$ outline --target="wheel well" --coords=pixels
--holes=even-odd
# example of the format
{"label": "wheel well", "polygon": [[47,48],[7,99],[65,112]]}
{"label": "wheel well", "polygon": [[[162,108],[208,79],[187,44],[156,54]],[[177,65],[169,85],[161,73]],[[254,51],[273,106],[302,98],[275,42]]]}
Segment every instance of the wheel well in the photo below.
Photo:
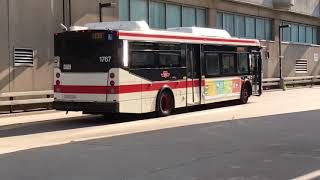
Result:
{"label": "wheel well", "polygon": [[249,95],[252,95],[252,86],[250,82],[248,81],[246,81],[243,86],[245,86],[248,90],[249,91]]}
{"label": "wheel well", "polygon": [[[175,99],[174,95],[172,91],[169,87],[163,87],[163,88],[159,90],[159,91],[157,96],[157,103],[158,101],[161,94],[162,93],[166,91],[171,94],[171,95],[173,99],[173,108],[175,108]],[[158,103],[157,104],[156,102],[156,107],[157,105]]]}

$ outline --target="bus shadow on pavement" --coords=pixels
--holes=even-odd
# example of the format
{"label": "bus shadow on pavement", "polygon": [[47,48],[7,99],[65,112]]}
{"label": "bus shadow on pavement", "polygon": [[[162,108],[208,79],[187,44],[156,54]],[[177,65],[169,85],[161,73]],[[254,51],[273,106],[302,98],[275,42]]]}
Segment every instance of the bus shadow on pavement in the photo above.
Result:
{"label": "bus shadow on pavement", "polygon": [[[104,116],[100,115],[92,115],[79,117],[65,118],[53,119],[44,121],[32,122],[30,123],[16,124],[4,126],[0,126],[0,138],[35,134],[42,133],[59,131],[77,129],[82,128],[95,127],[107,125],[131,122],[142,120],[151,120],[158,117],[156,113],[148,113],[146,114],[112,114]],[[188,108],[184,108],[176,109],[173,113],[173,115],[176,115],[188,112],[189,113],[194,113],[199,112],[210,109],[217,109],[230,106],[237,106],[233,100],[228,102],[223,102],[219,103],[195,106]]]}

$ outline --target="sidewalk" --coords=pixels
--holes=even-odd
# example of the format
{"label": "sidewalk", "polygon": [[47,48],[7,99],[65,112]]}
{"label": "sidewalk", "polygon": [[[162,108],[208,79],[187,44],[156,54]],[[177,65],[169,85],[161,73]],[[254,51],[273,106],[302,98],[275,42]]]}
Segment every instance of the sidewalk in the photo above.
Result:
{"label": "sidewalk", "polygon": [[65,111],[46,110],[48,111],[44,111],[28,112],[22,113],[6,114],[0,115],[0,126],[4,126],[20,124],[29,123],[40,122],[47,121],[55,119],[59,119],[70,118],[87,116],[89,115],[83,115],[82,112],[69,112],[67,115]]}

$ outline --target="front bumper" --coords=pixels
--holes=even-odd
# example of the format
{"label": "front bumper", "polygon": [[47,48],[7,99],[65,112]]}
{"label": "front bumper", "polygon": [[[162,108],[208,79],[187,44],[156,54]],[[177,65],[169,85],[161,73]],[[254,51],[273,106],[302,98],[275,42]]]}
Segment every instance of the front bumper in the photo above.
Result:
{"label": "front bumper", "polygon": [[53,104],[53,108],[57,110],[68,111],[80,111],[92,113],[115,113],[119,112],[119,103],[108,103],[90,102],[70,102],[58,101],[54,101]]}

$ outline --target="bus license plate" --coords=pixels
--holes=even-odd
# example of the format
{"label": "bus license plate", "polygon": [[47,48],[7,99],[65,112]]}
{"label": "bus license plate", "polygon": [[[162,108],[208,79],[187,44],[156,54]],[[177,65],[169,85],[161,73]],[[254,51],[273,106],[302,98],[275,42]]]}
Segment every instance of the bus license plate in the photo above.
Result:
{"label": "bus license plate", "polygon": [[64,70],[71,70],[71,64],[64,64],[63,67]]}

